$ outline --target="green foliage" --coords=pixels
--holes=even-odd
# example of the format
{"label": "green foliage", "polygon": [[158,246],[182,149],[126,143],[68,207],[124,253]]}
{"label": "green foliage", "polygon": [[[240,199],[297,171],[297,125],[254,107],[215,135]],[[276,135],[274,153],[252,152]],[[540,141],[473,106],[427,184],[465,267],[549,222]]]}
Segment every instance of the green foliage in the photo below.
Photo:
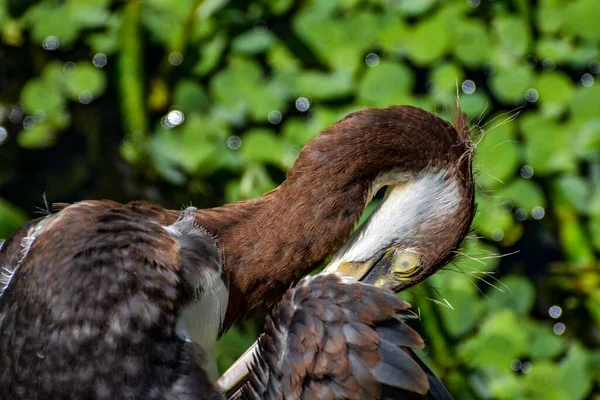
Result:
{"label": "green foliage", "polygon": [[[351,0],[251,0],[244,6],[225,0],[151,0],[143,1],[83,0],[15,2],[0,0],[0,52],[3,62],[0,85],[0,125],[9,138],[0,140],[0,237],[4,237],[26,221],[35,197],[46,191],[51,202],[96,197],[123,199],[144,198],[161,191],[157,199],[176,207],[191,200],[207,206],[257,196],[277,186],[307,140],[348,113],[366,106],[417,105],[449,119],[458,92],[461,106],[472,121],[478,210],[473,229],[452,265],[405,294],[422,317],[414,326],[426,337],[428,361],[458,399],[585,399],[600,383],[600,336],[594,326],[600,325],[600,86],[597,82],[600,65],[599,2],[595,0],[540,0],[534,8],[527,1]],[[255,339],[263,322],[256,320],[228,332],[218,345],[219,367],[224,371]],[[66,162],[68,167],[36,164],[39,158]],[[563,313],[556,317],[547,315],[549,306],[560,305]],[[105,149],[120,153],[123,160],[112,161]],[[89,180],[88,171],[103,171],[101,175]],[[375,208],[374,201],[361,220]]]}

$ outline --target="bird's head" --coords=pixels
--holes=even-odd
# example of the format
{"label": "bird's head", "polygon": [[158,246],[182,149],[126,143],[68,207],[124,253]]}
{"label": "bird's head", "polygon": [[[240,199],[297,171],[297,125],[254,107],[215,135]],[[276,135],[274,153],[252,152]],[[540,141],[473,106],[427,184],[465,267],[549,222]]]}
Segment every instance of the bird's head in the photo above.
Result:
{"label": "bird's head", "polygon": [[378,176],[374,182],[372,192],[376,192],[380,187],[387,186],[386,194],[376,210],[336,253],[324,272],[338,272],[370,284],[387,288],[398,292],[423,280],[447,264],[468,232],[475,212],[474,193],[474,184],[471,167],[472,148],[465,119],[457,107],[455,127],[437,117],[424,111],[406,107],[402,112],[413,112],[421,115],[420,120],[428,120],[419,136],[421,144],[439,153],[437,157],[430,157],[437,162],[415,169],[393,170]]}

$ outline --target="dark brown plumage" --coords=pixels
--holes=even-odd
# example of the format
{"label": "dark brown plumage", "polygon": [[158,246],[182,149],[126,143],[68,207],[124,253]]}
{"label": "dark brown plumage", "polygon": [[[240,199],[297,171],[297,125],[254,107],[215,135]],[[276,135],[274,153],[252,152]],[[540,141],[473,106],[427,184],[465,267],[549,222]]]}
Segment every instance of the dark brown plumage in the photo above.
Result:
{"label": "dark brown plumage", "polygon": [[412,350],[425,346],[420,336],[401,320],[414,315],[407,312],[409,305],[395,296],[393,292],[332,274],[325,274],[303,280],[293,289],[288,290],[283,299],[266,323],[265,332],[259,340],[259,354],[252,366],[249,382],[243,389],[243,397],[247,399],[290,399],[382,399],[423,398],[429,391],[428,374],[414,358]]}
{"label": "dark brown plumage", "polygon": [[222,268],[218,251],[212,238],[196,227],[190,214],[169,228],[178,232],[177,237],[136,208],[106,201],[101,202],[89,201],[68,207],[57,214],[44,218],[17,231],[4,245],[0,253],[0,260],[8,285],[0,297],[0,399],[197,399],[199,393],[207,393],[206,399],[222,398],[213,388],[203,368],[205,363],[203,350],[193,343],[182,340],[176,335],[176,324],[181,308],[203,292],[202,278],[206,270]]}

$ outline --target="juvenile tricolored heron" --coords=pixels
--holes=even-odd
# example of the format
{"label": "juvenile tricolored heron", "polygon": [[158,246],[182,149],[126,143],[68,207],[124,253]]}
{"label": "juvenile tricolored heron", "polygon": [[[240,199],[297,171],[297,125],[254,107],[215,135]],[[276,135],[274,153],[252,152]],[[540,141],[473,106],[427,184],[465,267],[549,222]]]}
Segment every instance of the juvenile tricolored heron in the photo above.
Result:
{"label": "juvenile tricolored heron", "polygon": [[[458,118],[456,129],[434,115],[413,107],[393,107],[381,110],[371,109],[351,114],[306,144],[283,185],[259,198],[206,210],[177,212],[140,202],[122,206],[112,202],[82,202],[65,208],[57,214],[39,220],[20,230],[4,247],[0,261],[6,266],[8,281],[0,300],[0,331],[21,332],[2,342],[10,367],[0,374],[0,384],[16,393],[54,384],[53,390],[63,390],[76,380],[80,389],[95,390],[97,395],[115,390],[114,381],[102,386],[108,376],[90,373],[90,356],[76,350],[90,330],[103,339],[86,344],[99,355],[107,354],[98,368],[108,375],[111,366],[121,366],[120,388],[129,390],[133,398],[141,382],[159,385],[174,390],[193,390],[175,380],[159,379],[157,374],[138,377],[140,365],[157,367],[167,359],[172,371],[194,364],[185,348],[195,346],[175,340],[176,325],[210,352],[218,334],[260,306],[271,306],[291,284],[313,269],[345,240],[373,195],[384,185],[390,186],[385,199],[359,232],[337,254],[326,272],[337,271],[397,291],[423,279],[445,264],[467,232],[474,211],[469,138],[463,117]],[[49,376],[61,370],[52,366],[47,350],[56,350],[61,344],[71,360],[55,359],[59,366],[87,365],[77,378],[63,370],[63,388],[38,369],[24,371],[15,360],[33,362],[35,354],[47,360],[37,365]],[[119,345],[115,347],[115,333],[147,340],[118,359]],[[229,274],[229,297],[225,275],[216,267],[208,239],[216,239],[223,267]],[[105,322],[116,332],[85,323],[89,319]],[[134,358],[147,345],[152,361]],[[162,342],[179,356],[170,358],[157,346]],[[55,341],[38,352],[43,336]],[[18,385],[26,378],[34,379],[35,385]],[[95,386],[80,385],[84,379],[91,379]],[[193,266],[209,265],[200,274]],[[22,240],[25,252],[14,250]],[[128,381],[128,371],[137,376]],[[124,293],[121,278],[127,282]],[[128,305],[131,296],[137,301]]]}

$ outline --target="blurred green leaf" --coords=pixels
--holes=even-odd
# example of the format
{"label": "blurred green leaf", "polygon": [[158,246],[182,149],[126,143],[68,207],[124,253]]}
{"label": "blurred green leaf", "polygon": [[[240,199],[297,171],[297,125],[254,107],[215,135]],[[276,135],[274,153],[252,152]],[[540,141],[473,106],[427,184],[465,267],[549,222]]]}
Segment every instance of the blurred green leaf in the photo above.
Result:
{"label": "blurred green leaf", "polygon": [[264,129],[253,129],[243,135],[242,140],[241,153],[250,161],[265,163],[272,163],[279,166],[281,163],[283,149],[280,143],[275,136],[272,131]]}
{"label": "blurred green leaf", "polygon": [[524,66],[515,66],[517,67],[506,69],[501,69],[489,79],[489,84],[493,94],[504,103],[509,104],[514,104],[524,97],[526,90],[532,87],[533,81],[533,74],[532,70]]}
{"label": "blurred green leaf", "polygon": [[581,177],[574,175],[563,175],[557,179],[557,189],[560,190],[561,194],[569,203],[571,205],[582,214],[587,214],[588,210],[588,206],[591,198],[591,189],[589,181],[588,181]]}
{"label": "blurred green leaf", "polygon": [[6,200],[0,196],[0,239],[6,238],[15,230],[24,224],[28,219],[27,215],[21,210],[17,207]]}
{"label": "blurred green leaf", "polygon": [[576,168],[576,160],[571,136],[567,134],[565,127],[558,124],[554,119],[542,116],[538,114],[529,114],[519,118],[520,126],[520,130],[526,140],[525,151],[525,156],[526,162],[534,169],[535,174],[546,175],[557,172],[573,172]]}
{"label": "blurred green leaf", "polygon": [[497,116],[495,124],[490,127],[488,131],[484,131],[476,149],[474,164],[474,169],[479,172],[479,181],[485,188],[493,188],[501,186],[509,182],[521,161],[519,147],[515,134],[515,125],[510,121],[508,116]]}
{"label": "blurred green leaf", "polygon": [[[455,279],[448,279],[448,273],[437,275],[432,278],[433,284],[443,292],[444,300],[436,299],[442,303],[438,306],[438,311],[441,316],[446,330],[451,337],[460,337],[473,329],[477,320],[481,308],[477,302],[476,289],[468,276],[463,276],[457,275]],[[453,307],[443,304],[447,301]]]}
{"label": "blurred green leaf", "polygon": [[71,72],[67,73],[65,79],[65,92],[72,100],[80,100],[87,94],[91,95],[92,98],[96,98],[103,93],[106,85],[106,79],[104,73],[90,63],[77,63]]}
{"label": "blurred green leaf", "polygon": [[241,53],[252,54],[261,53],[265,51],[275,43],[276,38],[269,30],[252,30],[244,33],[234,39],[231,44],[233,50]]}
{"label": "blurred green leaf", "polygon": [[25,111],[31,114],[42,110],[46,115],[54,115],[62,112],[65,106],[65,101],[59,89],[56,85],[48,83],[39,79],[31,79],[23,88],[21,92],[21,103]]}
{"label": "blurred green leaf", "polygon": [[597,84],[591,87],[581,87],[577,88],[570,103],[570,111],[573,118],[580,119],[586,119],[596,117],[598,117],[598,104],[600,104],[600,84]]}
{"label": "blurred green leaf", "polygon": [[193,80],[180,80],[175,88],[173,95],[173,104],[177,106],[186,114],[194,112],[199,112],[206,109],[210,106],[209,98],[201,85]]}
{"label": "blurred green leaf", "polygon": [[567,357],[560,363],[556,379],[556,387],[562,388],[564,392],[569,394],[569,398],[575,400],[584,399],[589,392],[593,383],[591,375],[587,365],[589,361],[589,356],[583,347],[576,342],[569,350]]}
{"label": "blurred green leaf", "polygon": [[533,306],[535,299],[535,289],[529,280],[523,277],[515,275],[510,275],[501,279],[500,282],[491,281],[494,286],[489,289],[487,294],[489,298],[488,305],[489,312],[496,312],[504,309],[508,309],[519,314],[526,314],[530,312]]}
{"label": "blurred green leaf", "polygon": [[498,40],[504,52],[515,57],[521,57],[528,53],[531,43],[531,34],[529,29],[529,25],[526,20],[518,16],[510,15],[501,15],[494,20],[493,23]]}
{"label": "blurred green leaf", "polygon": [[551,113],[555,114],[568,105],[574,92],[574,87],[570,79],[564,74],[556,72],[548,72],[540,75],[535,83],[537,89],[539,94],[539,102]]}
{"label": "blurred green leaf", "polygon": [[515,207],[520,207],[525,209],[529,212],[536,207],[546,207],[546,203],[543,191],[538,184],[533,181],[524,179],[516,179],[510,184],[496,193],[501,198],[512,202]]}
{"label": "blurred green leaf", "polygon": [[407,0],[398,0],[394,5],[394,7],[407,15],[411,16],[415,16],[420,15],[428,11],[433,5],[437,3],[437,0],[423,0],[419,1]]}
{"label": "blurred green leaf", "polygon": [[212,70],[217,64],[227,44],[226,37],[221,34],[217,35],[209,42],[202,47],[200,60],[193,69],[194,73],[203,76]]}
{"label": "blurred green leaf", "polygon": [[229,133],[226,125],[208,117],[191,114],[181,127],[172,129],[158,129],[152,138],[150,145],[152,155],[158,169],[166,172],[164,176],[170,176],[174,172],[169,172],[169,167],[176,166],[181,167],[185,172],[208,175],[219,167],[222,160],[220,155],[226,151],[226,143]]}
{"label": "blurred green leaf", "polygon": [[359,85],[358,92],[359,102],[365,106],[386,107],[395,104],[403,104],[408,97],[414,82],[413,76],[410,70],[402,64],[393,63],[385,61],[381,61],[377,67],[368,69]]}
{"label": "blurred green leaf", "polygon": [[439,15],[425,20],[417,25],[409,34],[409,38],[408,54],[417,65],[424,65],[442,57],[448,49],[450,44],[450,37],[445,33],[446,29],[445,22]]}
{"label": "blurred green leaf", "polygon": [[[563,352],[566,346],[566,343],[562,337],[556,335],[550,326],[543,325],[535,323],[530,324],[530,339],[531,343],[530,352],[530,356],[535,359],[556,357]],[[537,368],[537,362],[535,362],[535,368]]]}
{"label": "blurred green leaf", "polygon": [[35,149],[46,148],[51,146],[55,143],[56,136],[55,132],[46,124],[42,123],[36,123],[28,129],[21,131],[17,137],[19,145],[24,148]]}
{"label": "blurred green leaf", "polygon": [[464,73],[460,67],[453,63],[445,63],[436,67],[431,73],[431,78],[435,86],[435,89],[438,90],[452,93],[452,95],[455,95],[458,85],[459,87],[464,79]]}
{"label": "blurred green leaf", "polygon": [[600,39],[600,33],[597,28],[597,20],[595,17],[600,14],[600,2],[593,0],[578,0],[572,2],[565,10],[566,28],[571,32],[583,38],[592,40],[596,39]]}
{"label": "blurred green leaf", "polygon": [[489,60],[490,54],[491,43],[489,39],[485,24],[481,21],[468,19],[456,24],[455,28],[455,38],[453,42],[455,56],[465,65],[472,68],[479,66]]}
{"label": "blurred green leaf", "polygon": [[473,223],[479,233],[490,239],[502,240],[505,236],[510,235],[515,228],[514,221],[512,214],[504,205],[501,200],[493,197],[483,195],[479,195],[475,198],[478,205],[478,210]]}
{"label": "blurred green leaf", "polygon": [[24,18],[30,27],[33,41],[38,45],[42,45],[47,38],[54,37],[58,39],[58,45],[68,47],[75,41],[81,28],[80,20],[73,15],[70,8],[64,5],[57,8],[52,2],[41,2],[29,8]]}
{"label": "blurred green leaf", "polygon": [[379,35],[379,18],[372,13],[367,12],[353,13],[342,18],[336,18],[333,24],[329,15],[319,13],[314,7],[305,9],[296,15],[293,22],[293,27],[295,31],[315,52],[324,62],[337,71],[347,71],[353,73],[362,62],[363,53],[369,48]]}
{"label": "blurred green leaf", "polygon": [[564,4],[562,0],[541,0],[536,11],[536,26],[544,33],[556,33],[561,27],[565,19]]}
{"label": "blurred green leaf", "polygon": [[483,322],[479,331],[476,335],[467,339],[458,346],[458,355],[461,361],[472,367],[484,369],[495,368],[502,370],[508,371],[512,360],[517,359],[527,352],[527,333],[523,330],[519,328],[520,324],[517,315],[508,309],[506,309],[493,314]]}
{"label": "blurred green leaf", "polygon": [[307,71],[298,76],[297,87],[298,93],[304,96],[315,99],[324,100],[328,100],[349,95],[353,87],[352,75],[345,72],[340,72],[332,74],[326,74],[314,71]]}

